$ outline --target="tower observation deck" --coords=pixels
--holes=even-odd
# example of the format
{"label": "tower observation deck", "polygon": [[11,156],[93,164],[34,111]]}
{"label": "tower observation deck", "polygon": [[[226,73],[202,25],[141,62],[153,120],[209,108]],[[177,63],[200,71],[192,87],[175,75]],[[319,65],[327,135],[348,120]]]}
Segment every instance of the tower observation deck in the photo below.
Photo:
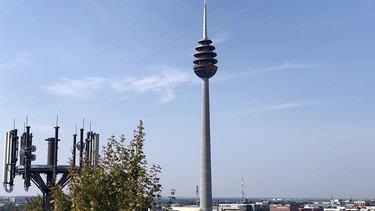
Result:
{"label": "tower observation deck", "polygon": [[214,52],[215,48],[212,44],[211,46],[212,41],[210,39],[206,38],[199,41],[200,46],[199,44],[196,48],[196,52],[197,51],[194,55],[195,59],[194,62],[195,66],[194,67],[194,71],[197,76],[201,78],[210,78],[216,74],[218,67],[215,65],[218,61],[214,58],[218,55]]}
{"label": "tower observation deck", "polygon": [[212,41],[207,37],[207,16],[206,1],[204,1],[204,8],[203,35],[203,39],[199,40],[199,45],[194,49],[196,49],[196,53],[194,55],[195,59],[193,63],[195,64],[194,69],[195,74],[199,77],[202,78],[210,78],[216,74],[217,70],[216,62],[217,64],[218,60],[214,58],[218,55],[214,52],[215,48],[212,44],[211,46]]}

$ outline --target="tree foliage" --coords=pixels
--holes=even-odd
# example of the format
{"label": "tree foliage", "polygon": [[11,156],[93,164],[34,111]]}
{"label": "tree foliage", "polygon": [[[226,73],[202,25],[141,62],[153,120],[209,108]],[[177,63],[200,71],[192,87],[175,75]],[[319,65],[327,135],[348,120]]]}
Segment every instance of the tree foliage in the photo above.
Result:
{"label": "tree foliage", "polygon": [[[126,144],[126,140],[124,135],[120,136],[118,141],[114,136],[110,137],[108,142],[98,159],[97,165],[93,168],[89,162],[83,162],[82,168],[78,170],[71,169],[71,180],[68,186],[71,202],[71,210],[109,210],[114,211],[118,210],[131,211],[141,211],[155,208],[159,203],[162,187],[159,181],[158,174],[161,170],[160,165],[153,165],[149,168],[143,149],[145,136],[143,124],[142,120],[134,132],[133,139]],[[67,199],[61,197],[54,199],[54,205],[67,205],[59,201]]]}
{"label": "tree foliage", "polygon": [[176,190],[174,189],[170,189],[171,193],[170,191],[170,196],[168,196],[168,201],[167,203],[163,205],[163,209],[164,211],[168,211],[172,210],[172,204],[176,201],[176,197],[175,196]]}
{"label": "tree foliage", "polygon": [[34,197],[26,199],[27,202],[24,209],[26,211],[43,211],[43,198],[39,195]]}
{"label": "tree foliage", "polygon": [[51,194],[53,199],[51,202],[53,205],[53,210],[56,211],[69,211],[71,210],[71,206],[72,204],[69,196],[65,194],[59,185],[58,185],[51,188]]}

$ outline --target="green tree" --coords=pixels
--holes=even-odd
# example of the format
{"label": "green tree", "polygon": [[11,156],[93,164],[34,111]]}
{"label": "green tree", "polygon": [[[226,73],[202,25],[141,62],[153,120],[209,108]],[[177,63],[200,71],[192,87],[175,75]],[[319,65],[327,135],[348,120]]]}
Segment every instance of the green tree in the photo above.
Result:
{"label": "green tree", "polygon": [[53,210],[56,211],[69,211],[71,210],[71,206],[72,204],[69,196],[64,193],[60,186],[55,186],[51,188],[51,194],[53,199],[51,202],[53,205]]}
{"label": "green tree", "polygon": [[24,211],[43,211],[43,198],[39,195],[34,197],[29,198],[25,199],[27,200],[27,202],[25,206]]}
{"label": "green tree", "polygon": [[164,205],[163,209],[164,211],[168,211],[172,210],[172,204],[176,201],[176,197],[175,196],[176,190],[174,189],[169,189],[171,190],[170,195],[168,198],[168,202]]}
{"label": "green tree", "polygon": [[[82,168],[77,171],[71,170],[71,180],[68,186],[72,203],[71,210],[109,210],[114,211],[118,210],[131,211],[145,211],[149,209],[155,209],[159,204],[162,187],[158,175],[161,171],[160,165],[153,165],[149,168],[143,148],[145,137],[143,122],[141,121],[134,133],[133,138],[127,145],[124,135],[120,136],[118,141],[114,136],[110,137],[108,142],[98,159],[98,164],[93,168],[89,162],[83,162]],[[57,203],[57,198],[54,202]]]}

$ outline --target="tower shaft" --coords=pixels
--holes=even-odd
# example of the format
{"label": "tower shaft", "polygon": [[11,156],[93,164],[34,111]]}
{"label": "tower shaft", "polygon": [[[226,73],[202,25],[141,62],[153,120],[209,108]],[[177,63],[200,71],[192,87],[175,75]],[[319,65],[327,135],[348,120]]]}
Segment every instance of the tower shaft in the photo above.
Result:
{"label": "tower shaft", "polygon": [[211,172],[211,155],[210,132],[210,120],[209,97],[209,78],[203,78],[202,81],[202,134],[201,139],[202,137],[201,144],[201,178],[200,176],[201,190],[200,188],[201,202],[200,207],[202,211],[212,211],[212,186],[211,177],[212,179]]}

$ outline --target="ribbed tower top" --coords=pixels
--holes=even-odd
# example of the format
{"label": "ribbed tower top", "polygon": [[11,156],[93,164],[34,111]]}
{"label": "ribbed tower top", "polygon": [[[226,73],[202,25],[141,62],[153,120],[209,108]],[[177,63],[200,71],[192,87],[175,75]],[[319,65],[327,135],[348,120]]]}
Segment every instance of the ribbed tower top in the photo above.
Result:
{"label": "ribbed tower top", "polygon": [[199,45],[195,48],[197,52],[194,55],[195,59],[193,63],[195,64],[194,67],[194,71],[197,76],[201,78],[210,78],[216,74],[217,70],[217,66],[215,65],[218,61],[214,58],[218,55],[214,52],[215,48],[212,44],[211,46],[212,41],[208,38],[207,33],[207,11],[206,0],[204,0],[204,5],[203,26],[203,39],[199,40]]}

